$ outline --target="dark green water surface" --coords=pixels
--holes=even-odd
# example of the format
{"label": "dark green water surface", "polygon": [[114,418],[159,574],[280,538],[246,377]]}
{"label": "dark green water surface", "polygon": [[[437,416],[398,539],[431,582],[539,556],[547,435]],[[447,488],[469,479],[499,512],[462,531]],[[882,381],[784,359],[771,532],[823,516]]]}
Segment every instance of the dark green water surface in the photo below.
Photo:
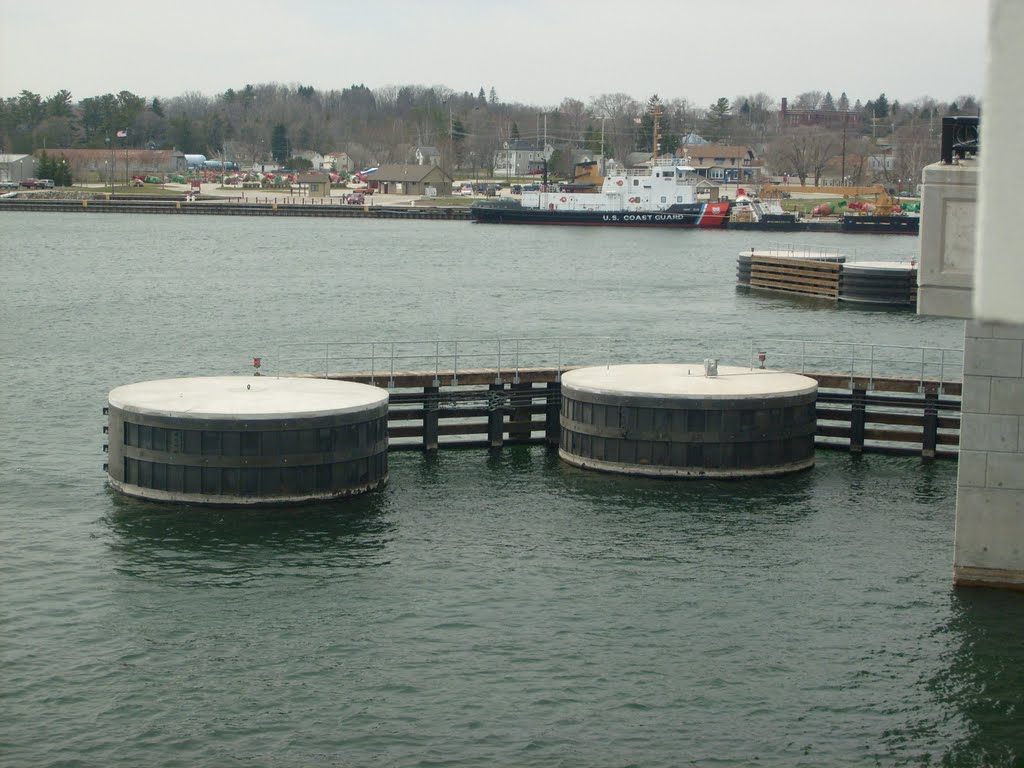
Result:
{"label": "dark green water surface", "polygon": [[[474,226],[468,223],[249,219],[163,216],[4,214],[0,216],[0,346],[5,364],[0,453],[0,652],[0,764],[12,766],[483,766],[852,766],[875,765],[1018,766],[1024,763],[1024,600],[1019,594],[951,589],[956,464],[820,451],[812,471],[773,481],[676,483],[599,475],[566,466],[544,448],[393,453],[385,490],[345,503],[243,512],[146,504],[116,496],[104,488],[101,409],[110,388],[130,382],[184,375],[247,373],[251,357],[290,340],[498,337],[611,337],[591,360],[676,360],[677,349],[741,348],[754,335],[949,347],[962,345],[963,324],[909,313],[868,311],[735,292],[735,254],[761,242],[748,233],[636,232]],[[818,235],[814,241],[872,258],[910,259],[915,238]]]}

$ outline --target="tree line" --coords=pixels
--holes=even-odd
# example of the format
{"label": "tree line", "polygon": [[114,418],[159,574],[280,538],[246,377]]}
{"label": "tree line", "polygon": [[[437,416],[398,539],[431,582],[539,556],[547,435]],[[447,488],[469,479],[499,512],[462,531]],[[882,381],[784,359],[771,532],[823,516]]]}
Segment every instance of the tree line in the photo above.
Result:
{"label": "tree line", "polygon": [[[604,93],[586,102],[570,97],[551,109],[501,101],[494,89],[457,92],[446,87],[409,85],[372,89],[360,84],[337,90],[318,90],[308,85],[246,84],[211,97],[192,91],[166,100],[123,91],[75,100],[67,89],[46,97],[28,91],[0,100],[0,151],[29,154],[45,148],[106,148],[124,130],[128,147],[170,149],[247,163],[272,158],[280,162],[303,150],[346,152],[357,165],[409,162],[414,147],[436,146],[447,169],[489,168],[492,157],[507,143],[548,144],[559,150],[552,163],[556,172],[571,171],[573,149],[623,160],[632,151],[673,151],[693,132],[712,142],[753,146],[757,152],[812,178],[824,171],[838,140],[834,131],[795,128],[779,118],[781,101],[761,92],[719,98],[707,106],[682,98],[663,99],[655,94],[643,103],[624,93]],[[976,114],[980,106],[972,95],[943,103],[927,96],[905,104],[881,95],[851,104],[845,92],[835,99],[830,91],[807,91],[787,100],[790,109],[850,112],[860,116],[855,135],[844,137],[848,145],[865,155],[881,141],[904,141],[921,136],[924,144],[937,134],[936,121],[946,114]],[[653,113],[658,112],[658,135],[653,131]]]}

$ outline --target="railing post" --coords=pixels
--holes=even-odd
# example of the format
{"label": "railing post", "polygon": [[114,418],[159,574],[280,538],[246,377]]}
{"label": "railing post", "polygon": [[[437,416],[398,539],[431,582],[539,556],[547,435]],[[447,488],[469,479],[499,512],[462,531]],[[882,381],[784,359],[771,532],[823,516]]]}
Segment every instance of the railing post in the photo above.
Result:
{"label": "railing post", "polygon": [[501,361],[501,341],[500,337],[497,341],[497,372],[495,380],[495,384],[502,384]]}
{"label": "railing post", "polygon": [[520,382],[519,370],[520,366],[519,362],[520,360],[519,356],[520,352],[520,340],[516,339],[516,346],[515,371],[513,381],[514,384],[519,384]]}
{"label": "railing post", "polygon": [[458,386],[458,341],[455,341],[454,344],[453,363],[452,382],[452,386]]}
{"label": "railing post", "polygon": [[925,395],[925,401],[923,425],[921,458],[924,463],[933,463],[936,456],[938,420],[938,393],[934,387],[929,387]]}
{"label": "railing post", "polygon": [[864,448],[864,439],[866,415],[866,390],[853,388],[852,392],[851,407],[850,442],[850,454],[862,455]]}
{"label": "railing post", "polygon": [[513,383],[511,387],[510,395],[511,403],[511,409],[510,422],[508,430],[510,440],[526,440],[530,438],[532,429],[528,423],[532,418],[529,408],[532,402],[531,392],[532,388],[532,383]]}
{"label": "railing post", "polygon": [[391,343],[391,351],[390,372],[390,376],[388,384],[388,388],[394,388],[395,357],[395,347],[394,343]]}
{"label": "railing post", "polygon": [[503,444],[504,428],[504,408],[502,402],[504,389],[504,385],[499,383],[489,385],[488,422],[488,440],[491,448],[501,448]]}
{"label": "railing post", "polygon": [[556,447],[560,445],[561,430],[560,425],[561,387],[560,381],[548,382],[546,386],[545,438],[548,445]]}
{"label": "railing post", "polygon": [[424,387],[424,397],[423,404],[424,408],[423,427],[423,449],[428,452],[436,452],[438,448],[439,422],[439,387],[433,386]]}

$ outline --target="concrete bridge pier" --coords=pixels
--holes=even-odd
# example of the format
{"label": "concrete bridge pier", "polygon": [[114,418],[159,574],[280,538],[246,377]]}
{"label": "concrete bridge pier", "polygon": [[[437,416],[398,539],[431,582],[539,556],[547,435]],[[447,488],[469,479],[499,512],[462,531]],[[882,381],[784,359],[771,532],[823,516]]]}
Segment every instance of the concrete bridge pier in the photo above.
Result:
{"label": "concrete bridge pier", "polygon": [[1024,272],[1021,268],[1019,185],[1024,173],[1024,113],[1019,109],[1024,96],[1024,73],[1019,66],[1019,41],[1024,38],[1024,4],[1016,0],[991,0],[989,7],[989,47],[982,118],[944,117],[940,162],[926,167],[923,171],[918,313],[965,318],[964,373],[953,574],[956,585],[997,587],[1024,590],[1024,300]]}
{"label": "concrete bridge pier", "polygon": [[963,586],[997,586],[1024,590],[1024,366],[1024,326],[968,321],[965,335],[965,355],[954,552],[954,583]]}

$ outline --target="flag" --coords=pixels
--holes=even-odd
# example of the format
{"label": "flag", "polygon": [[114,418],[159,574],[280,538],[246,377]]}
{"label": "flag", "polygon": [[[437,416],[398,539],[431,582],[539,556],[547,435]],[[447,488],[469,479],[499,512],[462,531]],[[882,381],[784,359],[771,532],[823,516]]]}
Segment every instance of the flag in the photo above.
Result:
{"label": "flag", "polygon": [[128,134],[126,130],[118,130],[116,134],[117,138],[126,138]]}

